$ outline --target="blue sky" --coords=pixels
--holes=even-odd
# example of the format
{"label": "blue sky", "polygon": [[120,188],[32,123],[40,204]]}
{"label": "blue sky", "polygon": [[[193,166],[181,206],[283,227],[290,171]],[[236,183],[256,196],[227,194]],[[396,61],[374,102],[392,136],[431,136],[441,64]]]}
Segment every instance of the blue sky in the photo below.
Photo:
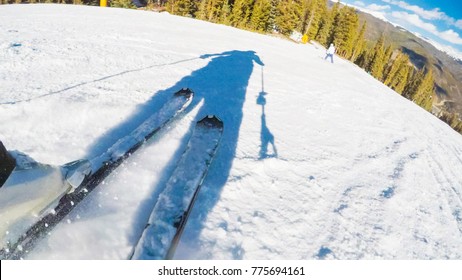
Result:
{"label": "blue sky", "polygon": [[341,0],[342,3],[357,7],[370,12],[377,16],[399,25],[415,33],[419,33],[425,37],[430,39],[435,46],[461,59],[462,59],[462,0],[440,0],[436,1],[424,0]]}

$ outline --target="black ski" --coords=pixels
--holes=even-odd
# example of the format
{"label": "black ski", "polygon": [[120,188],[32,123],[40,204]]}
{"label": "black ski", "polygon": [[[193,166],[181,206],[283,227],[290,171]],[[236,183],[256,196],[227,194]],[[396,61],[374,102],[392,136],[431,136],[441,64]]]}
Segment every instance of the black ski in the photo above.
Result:
{"label": "black ski", "polygon": [[165,190],[161,193],[142,234],[130,259],[171,259],[173,255],[200,189],[202,183],[206,176],[209,167],[215,155],[223,133],[223,122],[214,116],[208,116],[196,123],[196,125],[186,148],[176,168],[166,185]]}
{"label": "black ski", "polygon": [[185,110],[191,102],[193,97],[193,93],[190,89],[184,88],[174,94],[173,97],[166,102],[159,111],[153,113],[152,116],[145,121],[131,133],[118,141],[103,154],[91,160],[92,164],[92,172],[86,176],[82,183],[71,193],[64,195],[59,202],[58,206],[48,214],[42,218],[36,223],[24,234],[14,244],[10,243],[8,247],[0,249],[0,259],[20,259],[33,249],[38,240],[47,234],[80,202],[114,170],[127,158],[131,155],[149,139],[153,136]]}

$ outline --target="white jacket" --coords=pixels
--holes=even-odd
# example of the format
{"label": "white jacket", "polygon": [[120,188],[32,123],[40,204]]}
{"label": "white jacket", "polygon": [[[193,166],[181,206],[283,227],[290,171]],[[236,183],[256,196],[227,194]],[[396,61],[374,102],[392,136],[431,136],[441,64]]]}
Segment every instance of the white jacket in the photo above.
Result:
{"label": "white jacket", "polygon": [[332,55],[335,54],[335,50],[336,50],[334,45],[332,45],[326,50],[328,51],[325,53],[330,54]]}

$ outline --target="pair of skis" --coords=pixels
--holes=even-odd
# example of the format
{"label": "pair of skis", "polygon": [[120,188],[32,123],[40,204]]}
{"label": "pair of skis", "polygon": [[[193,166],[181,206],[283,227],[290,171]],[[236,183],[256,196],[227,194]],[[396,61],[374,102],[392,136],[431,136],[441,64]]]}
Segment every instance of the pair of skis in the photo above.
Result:
{"label": "pair of skis", "polygon": [[[214,116],[208,116],[197,122],[187,146],[163,193],[161,194],[134,252],[132,258],[159,259],[170,258],[173,254],[194,203],[203,180],[219,145],[223,130],[223,122]],[[106,152],[92,160],[92,171],[86,175],[82,183],[71,193],[64,195],[59,202],[58,206],[32,226],[29,230],[17,240],[9,243],[8,248],[0,249],[0,259],[19,259],[32,250],[38,240],[47,234],[80,202],[115,169],[149,139],[184,111],[192,101],[193,93],[190,89],[185,88],[177,92],[156,112],[131,133],[118,141]],[[164,234],[167,229],[169,234]]]}

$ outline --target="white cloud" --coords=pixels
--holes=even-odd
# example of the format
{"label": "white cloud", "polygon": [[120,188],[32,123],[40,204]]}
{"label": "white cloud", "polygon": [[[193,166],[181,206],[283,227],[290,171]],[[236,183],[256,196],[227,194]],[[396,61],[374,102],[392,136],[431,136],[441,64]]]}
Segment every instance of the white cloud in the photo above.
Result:
{"label": "white cloud", "polygon": [[441,51],[445,52],[446,53],[454,58],[462,61],[462,52],[455,49],[453,47],[442,44],[428,38],[415,34],[417,35],[421,38],[425,40],[434,46]]}
{"label": "white cloud", "polygon": [[383,5],[371,4],[366,7],[366,8],[373,11],[383,11],[391,9],[392,8],[388,5]]}
{"label": "white cloud", "polygon": [[405,12],[395,12],[397,11],[391,13],[391,16],[398,20],[406,22],[424,30],[448,42],[455,44],[462,45],[462,39],[457,32],[451,29],[444,31],[440,32],[436,26],[430,23],[424,21],[416,14],[412,14]]}
{"label": "white cloud", "polygon": [[[388,5],[384,6],[373,4],[367,6],[364,2],[360,1],[356,1],[352,3],[354,4],[349,4],[344,2],[340,2],[343,4],[348,5],[356,9],[361,11],[372,15],[375,17],[387,22],[389,22],[384,11],[385,10],[392,8]],[[371,8],[372,5],[372,10]]]}
{"label": "white cloud", "polygon": [[387,5],[380,5],[373,3],[374,4],[367,5],[362,1],[357,1],[353,2],[353,7],[356,6],[356,8],[362,8],[366,9],[370,11],[377,11],[379,12],[391,9],[391,6]]}
{"label": "white cloud", "polygon": [[448,24],[456,27],[462,30],[462,19],[457,20],[449,16],[443,12],[439,8],[435,8],[431,10],[427,10],[415,5],[408,4],[407,2],[394,0],[381,0],[383,2],[397,6],[405,10],[411,11],[415,13],[425,19],[430,20],[440,20],[444,21]]}
{"label": "white cloud", "polygon": [[438,32],[437,27],[434,25],[430,23],[424,22],[418,15],[405,12],[400,12],[396,11],[391,13],[392,17],[399,19],[418,27],[429,32],[434,33]]}
{"label": "white cloud", "polygon": [[460,29],[462,29],[462,20],[457,20],[454,25]]}
{"label": "white cloud", "polygon": [[449,42],[456,44],[462,45],[462,39],[459,35],[458,33],[451,29],[445,31],[440,33],[441,34],[441,38]]}
{"label": "white cloud", "polygon": [[425,19],[430,20],[440,19],[442,20],[446,18],[450,18],[443,12],[441,12],[439,8],[431,9],[433,10],[426,10],[418,6],[409,4],[403,1],[389,0],[382,0],[382,1],[402,8],[403,9],[414,12],[415,13]]}

